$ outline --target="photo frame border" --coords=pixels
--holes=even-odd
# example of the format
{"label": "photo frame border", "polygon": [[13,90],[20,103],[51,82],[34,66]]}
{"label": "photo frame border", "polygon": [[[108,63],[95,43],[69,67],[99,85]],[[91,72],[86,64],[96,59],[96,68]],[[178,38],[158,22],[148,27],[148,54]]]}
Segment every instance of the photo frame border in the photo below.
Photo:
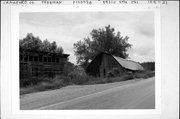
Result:
{"label": "photo frame border", "polygon": [[[12,80],[11,87],[12,87],[11,91],[12,109],[12,114],[29,115],[38,115],[36,114],[44,115],[42,114],[51,115],[66,116],[70,113],[73,115],[104,115],[102,114],[111,115],[135,115],[156,114],[160,114],[161,112],[161,37],[160,32],[161,34],[160,17],[160,6],[158,5],[105,5],[107,6],[99,5],[90,5],[92,6],[80,5],[75,6],[73,5],[60,5],[62,6],[54,5],[46,5],[44,6],[34,5],[32,6],[12,6],[11,9],[11,74],[12,72],[11,78],[13,77],[14,80]],[[145,109],[115,110],[20,110],[19,89],[19,40],[15,40],[20,38],[19,37],[19,13],[24,12],[98,12],[143,12],[150,11],[154,12],[155,37],[155,72],[156,70],[155,77],[155,91],[156,89],[155,98],[155,109]]]}

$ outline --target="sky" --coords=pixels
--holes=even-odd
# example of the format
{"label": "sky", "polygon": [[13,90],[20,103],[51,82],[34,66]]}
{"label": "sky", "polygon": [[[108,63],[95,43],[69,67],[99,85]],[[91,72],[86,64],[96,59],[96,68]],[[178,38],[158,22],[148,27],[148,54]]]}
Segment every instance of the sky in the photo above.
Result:
{"label": "sky", "polygon": [[128,51],[129,59],[137,62],[141,62],[154,61],[155,59],[155,46],[154,42],[155,38],[154,31],[155,33],[154,26],[154,13],[149,11],[147,12],[60,12],[28,13],[20,13],[19,22],[20,39],[26,37],[27,33],[33,33],[34,36],[38,36],[42,40],[48,39],[49,42],[56,41],[57,45],[63,47],[65,54],[70,54],[69,61],[75,64],[77,63],[76,58],[74,54],[73,44],[80,40],[83,40],[84,37],[90,36],[90,32],[94,29],[104,28],[104,27],[109,25],[115,29],[115,32],[121,32],[122,37],[128,36],[129,38],[128,42],[133,45]]}

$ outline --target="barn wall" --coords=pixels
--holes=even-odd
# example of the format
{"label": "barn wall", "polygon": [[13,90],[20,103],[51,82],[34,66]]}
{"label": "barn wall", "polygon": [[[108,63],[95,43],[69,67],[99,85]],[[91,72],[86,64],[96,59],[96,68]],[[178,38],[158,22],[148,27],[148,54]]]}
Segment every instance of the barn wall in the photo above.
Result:
{"label": "barn wall", "polygon": [[100,73],[100,77],[106,77],[109,71],[111,71],[115,68],[118,69],[121,74],[123,74],[125,70],[123,70],[125,69],[120,66],[122,65],[119,65],[117,61],[110,55],[106,54],[103,54],[100,67],[99,68]]}
{"label": "barn wall", "polygon": [[56,75],[61,74],[63,70],[64,64],[67,60],[67,58],[65,57],[53,55],[44,54],[32,53],[27,53],[29,52],[21,54],[20,55],[20,78],[26,78],[34,76],[37,77],[45,76],[50,77],[54,77]]}
{"label": "barn wall", "polygon": [[101,77],[107,77],[108,72],[113,71],[111,70],[117,69],[119,71],[119,75],[123,75],[124,73],[133,72],[133,71],[126,69],[120,65],[112,55],[106,53],[102,53],[98,55],[97,55],[89,65],[86,69],[86,73],[90,75]]}

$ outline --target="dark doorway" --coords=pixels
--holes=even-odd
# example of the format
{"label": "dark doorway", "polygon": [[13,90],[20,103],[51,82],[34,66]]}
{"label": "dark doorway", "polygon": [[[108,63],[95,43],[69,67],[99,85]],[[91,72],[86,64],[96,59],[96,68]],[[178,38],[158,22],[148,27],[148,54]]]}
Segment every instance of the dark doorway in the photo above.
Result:
{"label": "dark doorway", "polygon": [[104,68],[104,77],[106,77],[106,70]]}

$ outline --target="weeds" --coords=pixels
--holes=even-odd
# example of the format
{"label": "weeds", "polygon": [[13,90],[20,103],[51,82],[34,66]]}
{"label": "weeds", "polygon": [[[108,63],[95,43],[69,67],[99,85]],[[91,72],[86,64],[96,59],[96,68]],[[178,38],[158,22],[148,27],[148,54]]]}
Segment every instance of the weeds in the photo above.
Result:
{"label": "weeds", "polygon": [[[123,74],[120,76],[117,72],[117,70],[115,73],[111,72],[111,74],[113,74],[111,78],[109,74],[109,77],[105,78],[96,77],[88,76],[83,69],[78,67],[79,68],[75,68],[72,72],[67,75],[69,76],[59,75],[53,78],[47,78],[42,77],[36,80],[35,78],[27,79],[26,78],[23,82],[25,86],[26,83],[26,87],[20,89],[20,94],[25,94],[40,91],[50,90],[54,89],[58,89],[68,85],[85,85],[100,84],[117,82],[129,80],[140,78],[145,79],[151,77],[152,77],[156,74],[155,73],[154,71],[147,71],[139,72],[128,74]],[[25,81],[29,81],[30,79],[30,83]],[[116,75],[117,73],[117,77]]]}

